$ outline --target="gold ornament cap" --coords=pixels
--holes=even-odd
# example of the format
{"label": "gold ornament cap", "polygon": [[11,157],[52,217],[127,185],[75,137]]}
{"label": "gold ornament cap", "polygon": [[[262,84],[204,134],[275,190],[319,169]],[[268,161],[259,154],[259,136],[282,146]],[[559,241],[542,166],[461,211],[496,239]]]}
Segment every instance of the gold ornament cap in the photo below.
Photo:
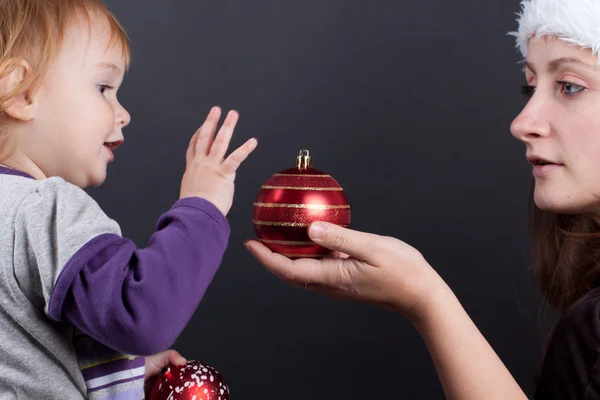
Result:
{"label": "gold ornament cap", "polygon": [[309,150],[301,150],[299,154],[299,156],[297,156],[297,162],[296,164],[297,168],[302,169],[300,170],[305,169],[313,167],[312,166],[312,158],[310,155]]}

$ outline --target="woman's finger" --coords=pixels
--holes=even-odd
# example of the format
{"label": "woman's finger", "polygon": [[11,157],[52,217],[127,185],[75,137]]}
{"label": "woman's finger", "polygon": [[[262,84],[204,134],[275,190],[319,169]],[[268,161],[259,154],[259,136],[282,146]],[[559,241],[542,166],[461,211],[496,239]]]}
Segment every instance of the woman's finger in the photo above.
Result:
{"label": "woman's finger", "polygon": [[255,240],[246,241],[246,246],[256,259],[268,269],[272,273],[279,278],[287,282],[300,286],[316,284],[320,284],[326,286],[339,286],[346,275],[342,267],[343,260],[333,258],[329,259],[325,258],[320,260],[307,258],[292,260],[280,254],[273,252],[263,244]]}

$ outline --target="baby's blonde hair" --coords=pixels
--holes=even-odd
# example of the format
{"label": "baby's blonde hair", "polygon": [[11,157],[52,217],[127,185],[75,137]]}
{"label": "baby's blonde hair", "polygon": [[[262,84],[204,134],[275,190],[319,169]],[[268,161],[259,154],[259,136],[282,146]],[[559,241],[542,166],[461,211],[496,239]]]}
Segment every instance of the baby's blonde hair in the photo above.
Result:
{"label": "baby's blonde hair", "polygon": [[105,17],[109,24],[112,34],[110,43],[121,45],[126,67],[130,65],[131,55],[128,36],[121,25],[115,17],[100,0],[0,0],[0,81],[16,68],[15,60],[24,60],[31,66],[31,71],[20,84],[9,93],[0,93],[0,154],[10,119],[4,111],[6,106],[14,97],[27,91],[33,93],[38,89],[48,70],[50,64],[55,58],[63,43],[65,32],[70,25],[82,18],[90,24],[93,17]]}

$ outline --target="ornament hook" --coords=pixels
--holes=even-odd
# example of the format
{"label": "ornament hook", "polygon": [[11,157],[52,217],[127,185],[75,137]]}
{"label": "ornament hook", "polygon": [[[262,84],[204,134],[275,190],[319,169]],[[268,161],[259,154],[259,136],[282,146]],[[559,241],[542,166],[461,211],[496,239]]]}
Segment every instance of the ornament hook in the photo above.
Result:
{"label": "ornament hook", "polygon": [[302,169],[306,169],[311,167],[312,165],[312,158],[308,150],[301,150],[298,157],[297,158],[297,168]]}

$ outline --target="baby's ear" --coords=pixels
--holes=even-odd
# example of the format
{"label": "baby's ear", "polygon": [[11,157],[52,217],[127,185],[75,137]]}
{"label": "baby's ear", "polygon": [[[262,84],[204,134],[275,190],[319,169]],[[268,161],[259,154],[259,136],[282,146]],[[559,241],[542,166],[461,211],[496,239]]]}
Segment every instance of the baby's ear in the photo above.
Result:
{"label": "baby's ear", "polygon": [[0,106],[3,111],[11,117],[20,121],[31,121],[35,116],[35,107],[28,88],[24,86],[29,77],[32,72],[30,65],[25,60],[12,58],[6,61],[0,67]]}

